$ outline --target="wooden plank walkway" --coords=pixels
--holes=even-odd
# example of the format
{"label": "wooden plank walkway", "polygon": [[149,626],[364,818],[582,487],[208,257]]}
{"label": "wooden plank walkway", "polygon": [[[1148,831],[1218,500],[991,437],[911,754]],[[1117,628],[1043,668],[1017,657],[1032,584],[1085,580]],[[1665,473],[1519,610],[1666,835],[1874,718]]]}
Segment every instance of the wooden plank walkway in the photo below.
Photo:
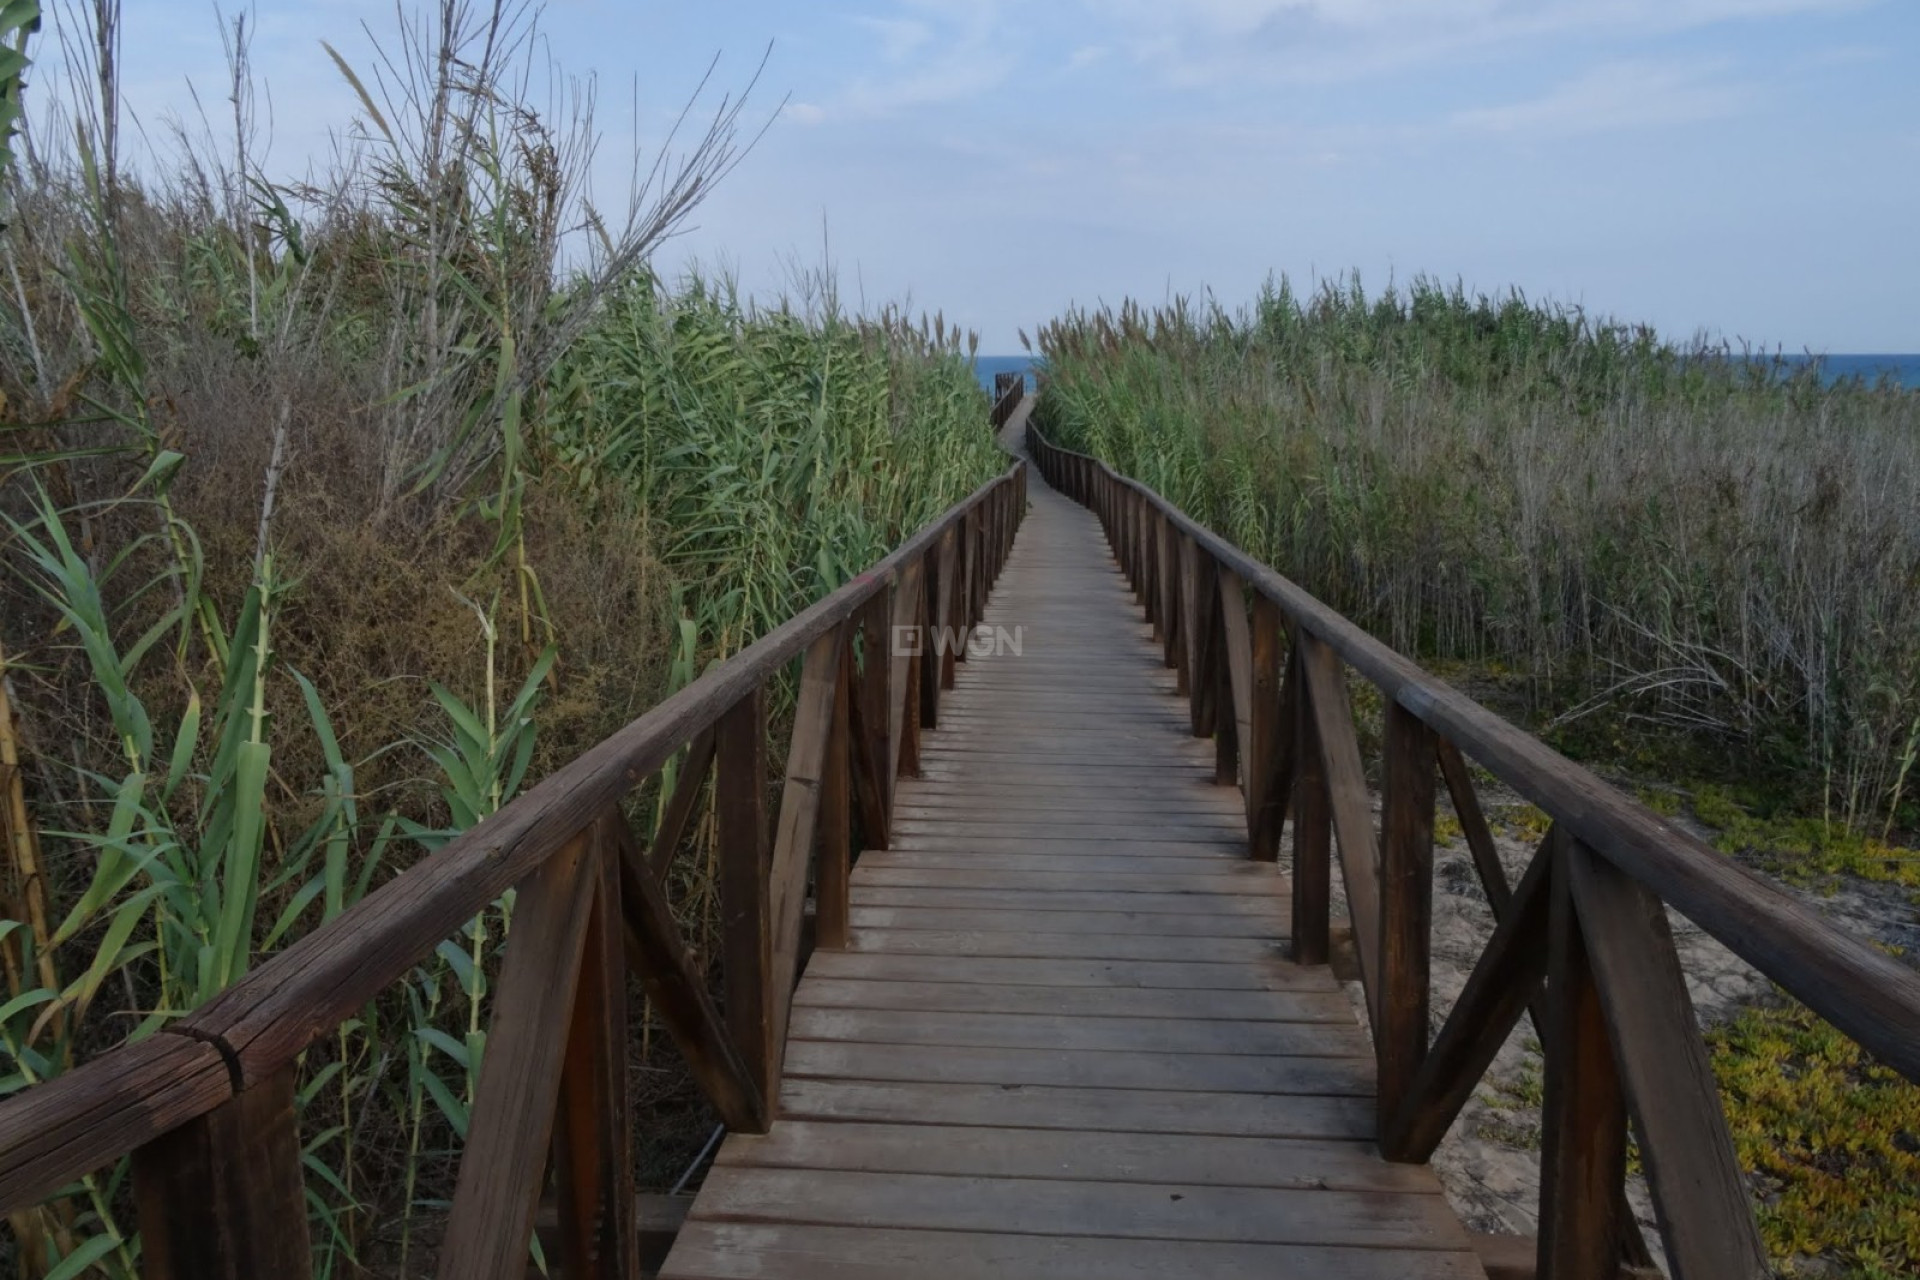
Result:
{"label": "wooden plank walkway", "polygon": [[1272,866],[1248,861],[1237,791],[1212,785],[1212,747],[1189,736],[1186,708],[1093,518],[1033,475],[1031,508],[985,620],[1018,636],[1022,650],[965,662],[922,749],[923,778],[900,783],[892,851],[865,853],[853,871],[851,949],[814,954],[796,994],[778,1120],[768,1136],[729,1135],[661,1274],[678,1280],[925,1277],[931,1280],[1163,1277],[1480,1280],[1485,1275],[1428,1167],[1387,1165],[1374,1149],[1373,1059],[1347,999],[1325,967],[1301,968],[1285,959],[1286,883]]}

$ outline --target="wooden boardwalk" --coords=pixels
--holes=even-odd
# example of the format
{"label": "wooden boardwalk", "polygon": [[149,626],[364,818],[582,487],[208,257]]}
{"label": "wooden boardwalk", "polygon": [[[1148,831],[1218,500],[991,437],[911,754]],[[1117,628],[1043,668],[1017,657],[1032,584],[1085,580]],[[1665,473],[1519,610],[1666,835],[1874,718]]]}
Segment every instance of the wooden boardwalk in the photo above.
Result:
{"label": "wooden boardwalk", "polygon": [[1386,1164],[1374,1148],[1373,1055],[1346,996],[1325,967],[1302,968],[1286,960],[1287,884],[1272,865],[1249,861],[1238,790],[1213,785],[1213,746],[1190,736],[1187,709],[1093,517],[1034,478],[1030,510],[984,616],[1021,649],[966,661],[922,750],[922,777],[899,782],[891,850],[863,854],[852,873],[850,949],[815,952],[795,996],[777,1119],[767,1136],[729,1135],[661,1274],[677,1279],[927,1277],[931,1280],[1152,1277],[1473,1278],[1485,1275],[1427,1166]]}

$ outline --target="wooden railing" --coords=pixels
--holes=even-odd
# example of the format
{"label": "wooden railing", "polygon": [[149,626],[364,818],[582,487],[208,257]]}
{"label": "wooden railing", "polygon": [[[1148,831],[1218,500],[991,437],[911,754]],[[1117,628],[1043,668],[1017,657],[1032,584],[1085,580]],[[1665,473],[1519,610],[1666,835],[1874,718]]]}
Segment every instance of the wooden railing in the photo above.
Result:
{"label": "wooden railing", "polygon": [[[1190,708],[1192,733],[1216,740],[1216,781],[1242,786],[1253,857],[1276,859],[1284,820],[1293,818],[1292,947],[1303,964],[1329,959],[1331,848],[1337,846],[1378,1067],[1378,1134],[1389,1160],[1428,1160],[1520,1017],[1531,1014],[1546,1056],[1538,1274],[1564,1280],[1610,1277],[1648,1254],[1622,1194],[1631,1116],[1673,1274],[1686,1280],[1771,1275],[1664,910],[1669,904],[1909,1080],[1920,1081],[1920,974],[1883,954],[1425,672],[1292,583],[1096,459],[1055,447],[1030,425],[1026,443],[1046,480],[1095,512],[1158,633]],[[1429,961],[1436,792],[1445,784],[1498,924],[1439,1033],[1429,1039]],[[1546,812],[1553,824],[1519,884],[1508,884],[1466,762],[1471,759]],[[1386,706],[1378,831],[1347,687],[1348,668],[1377,687]]]}
{"label": "wooden railing", "polygon": [[[731,1129],[763,1132],[777,1112],[789,1001],[805,958],[805,906],[812,881],[814,946],[847,945],[849,868],[856,848],[885,848],[896,776],[917,774],[919,732],[932,725],[966,647],[949,642],[976,623],[1026,507],[1026,464],[1016,463],[871,569],[699,679],[180,1021],[0,1104],[0,1212],[31,1205],[129,1152],[148,1277],[305,1278],[311,1269],[295,1100],[296,1060],[512,887],[519,891],[438,1268],[450,1280],[522,1276],[551,1149],[557,1179],[559,1262],[566,1277],[637,1277],[627,1102],[627,974],[636,974],[703,1091]],[[724,1001],[718,1004],[668,910],[662,880],[707,788],[713,769]],[[767,684],[798,659],[802,668],[779,805],[768,814]],[[635,842],[620,805],[684,751],[684,763],[649,850]]]}
{"label": "wooden railing", "polygon": [[1025,374],[1017,371],[1003,371],[995,373],[995,386],[990,417],[991,426],[997,431],[1009,421],[1025,395]]}

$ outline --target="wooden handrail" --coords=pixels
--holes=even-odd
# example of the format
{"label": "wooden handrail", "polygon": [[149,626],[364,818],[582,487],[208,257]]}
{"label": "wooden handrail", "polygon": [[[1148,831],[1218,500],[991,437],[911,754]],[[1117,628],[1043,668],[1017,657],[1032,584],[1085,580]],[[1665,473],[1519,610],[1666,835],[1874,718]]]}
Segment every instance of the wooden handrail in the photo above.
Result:
{"label": "wooden handrail", "polygon": [[[1029,423],[1026,444],[1042,476],[1096,513],[1190,700],[1194,735],[1216,738],[1217,781],[1243,787],[1252,856],[1275,857],[1280,821],[1295,819],[1294,948],[1300,963],[1327,958],[1329,834],[1337,846],[1377,1062],[1380,1144],[1389,1160],[1426,1161],[1518,1019],[1532,1009],[1547,1059],[1538,1265],[1542,1277],[1607,1277],[1650,1256],[1623,1198],[1628,1114],[1638,1132],[1669,1261],[1676,1277],[1762,1277],[1770,1272],[1664,912],[1669,904],[1908,1079],[1920,1082],[1920,975],[1845,932],[1764,877],[1745,869],[1424,671],[1285,578],[1098,459],[1056,447]],[[1436,1041],[1429,1043],[1434,805],[1445,780],[1498,925]],[[1507,885],[1462,752],[1548,813],[1553,829],[1517,890]],[[1377,831],[1346,685],[1348,667],[1376,686],[1386,702],[1381,818]],[[1210,611],[1187,605],[1215,584],[1218,598]],[[1291,639],[1285,679],[1279,677],[1279,632]]]}
{"label": "wooden handrail", "polygon": [[[850,786],[862,795],[865,847],[884,846],[895,772],[917,768],[917,728],[937,722],[939,683],[920,680],[921,658],[893,652],[894,632],[907,627],[928,653],[929,628],[974,618],[1006,557],[1026,504],[1026,464],[1018,460],[876,564],[558,770],[486,820],[272,958],[187,1018],[0,1103],[0,1212],[30,1205],[118,1157],[134,1152],[148,1275],[304,1275],[304,1221],[290,1071],[299,1054],[351,1017],[510,887],[522,891],[469,1130],[469,1147],[488,1156],[463,1165],[441,1274],[519,1275],[550,1135],[562,1160],[562,1226],[568,1252],[599,1259],[568,1274],[625,1275],[632,1231],[607,1207],[632,1203],[624,1141],[624,1052],[609,1041],[629,966],[637,973],[703,1090],[731,1126],[763,1130],[775,1113],[790,991],[800,969],[808,864],[817,844],[824,866],[814,881],[822,921],[842,923],[825,945],[845,945]],[[726,1012],[722,1017],[666,906],[660,883],[712,770],[719,817]],[[768,819],[764,687],[804,654],[800,696],[779,809]],[[635,843],[618,806],[689,746],[684,777],[669,801],[651,858]],[[222,1229],[167,1232],[164,1222],[197,1222],[212,1212]],[[205,1178],[179,1178],[173,1166],[190,1159]]]}

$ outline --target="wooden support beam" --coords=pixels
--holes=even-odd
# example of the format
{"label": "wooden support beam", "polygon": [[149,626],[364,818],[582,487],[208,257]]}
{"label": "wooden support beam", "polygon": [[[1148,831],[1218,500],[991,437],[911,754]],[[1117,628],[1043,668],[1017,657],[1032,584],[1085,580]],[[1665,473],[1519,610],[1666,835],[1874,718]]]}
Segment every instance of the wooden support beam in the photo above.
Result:
{"label": "wooden support beam", "polygon": [[816,879],[815,944],[828,950],[843,950],[849,943],[850,877],[852,860],[851,731],[851,699],[857,673],[851,645],[839,645],[838,676],[835,686],[830,725],[821,772]]}
{"label": "wooden support beam", "polygon": [[589,918],[600,882],[589,828],[552,855],[518,889],[512,930],[493,1003],[494,1010],[437,1271],[440,1280],[519,1280],[523,1276],[547,1162]]}
{"label": "wooden support beam", "polygon": [[716,796],[717,854],[726,1020],[730,1036],[748,1067],[756,1092],[772,1107],[776,1091],[771,967],[770,854],[765,807],[767,780],[765,703],[763,689],[757,687],[723,714],[718,724]]}
{"label": "wooden support beam", "polygon": [[749,1066],[732,1039],[699,963],[687,948],[660,887],[647,870],[623,825],[616,833],[622,869],[622,902],[629,967],[640,977],[648,1001],[673,1038],[696,1083],[730,1129],[742,1132],[765,1132],[768,1126],[768,1104]]}
{"label": "wooden support beam", "polygon": [[[786,1038],[786,1026],[800,965],[801,936],[810,864],[822,799],[822,783],[834,722],[845,629],[837,628],[814,640],[804,658],[770,868],[771,965],[770,990],[773,1064],[772,1075],[777,1087]],[[883,672],[887,665],[882,651],[868,651],[868,661]]]}
{"label": "wooden support beam", "polygon": [[295,1105],[296,1069],[290,1064],[215,1108],[135,1149],[133,1156],[134,1191],[142,1240],[142,1274],[150,1280],[247,1280],[267,1276],[301,1280],[312,1274],[301,1144]]}
{"label": "wooden support beam", "polygon": [[1436,754],[1456,816],[1460,823],[1479,876],[1496,920],[1503,919],[1512,893],[1491,831],[1478,800],[1469,769],[1458,748],[1444,738],[1436,738]]}
{"label": "wooden support beam", "polygon": [[674,792],[664,810],[649,853],[649,865],[655,879],[664,881],[702,792],[714,755],[714,731],[708,727],[695,735],[689,746],[687,757],[678,775]]}
{"label": "wooden support beam", "polygon": [[626,1066],[629,1046],[620,849],[624,824],[616,810],[603,818],[594,830],[586,875],[598,879],[587,925],[561,1077],[554,1147],[558,1208],[558,1253],[567,1280],[639,1280],[638,1234],[634,1216],[633,1137]]}
{"label": "wooden support beam", "polygon": [[919,689],[914,665],[917,655],[924,567],[922,561],[914,561],[902,569],[893,594],[883,651],[889,663],[888,708],[888,776],[889,814],[895,782],[902,770],[915,777],[918,771],[918,709]]}
{"label": "wooden support beam", "polygon": [[[1552,856],[1547,848],[1531,863],[1504,918],[1499,922],[1443,1026],[1405,1092],[1394,1119],[1381,1125],[1381,1150],[1387,1159],[1401,1163],[1427,1163],[1513,1028],[1536,996],[1546,975]],[[1543,1038],[1547,1019],[1541,1018]]]}
{"label": "wooden support beam", "polygon": [[865,750],[873,762],[870,783],[874,792],[872,799],[884,830],[890,828],[898,739],[892,728],[897,712],[894,707],[893,686],[894,661],[891,655],[893,604],[887,591],[880,591],[858,615],[862,651],[861,678],[855,696],[859,704],[858,720],[866,739]]}
{"label": "wooden support beam", "polygon": [[1326,775],[1334,833],[1338,844],[1357,956],[1374,1024],[1378,1025],[1380,983],[1378,849],[1371,817],[1371,806],[1341,660],[1337,653],[1303,628],[1296,633]]}

